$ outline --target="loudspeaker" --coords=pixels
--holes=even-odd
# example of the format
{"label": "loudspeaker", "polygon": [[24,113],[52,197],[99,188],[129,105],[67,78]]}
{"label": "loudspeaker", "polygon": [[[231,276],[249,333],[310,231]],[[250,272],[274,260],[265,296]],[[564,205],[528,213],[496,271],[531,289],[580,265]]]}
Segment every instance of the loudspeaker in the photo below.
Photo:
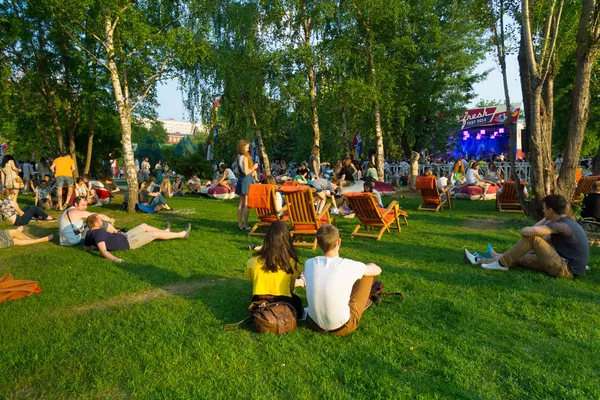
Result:
{"label": "loudspeaker", "polygon": [[521,130],[521,148],[524,153],[529,153],[530,149],[530,133],[529,129],[526,128]]}

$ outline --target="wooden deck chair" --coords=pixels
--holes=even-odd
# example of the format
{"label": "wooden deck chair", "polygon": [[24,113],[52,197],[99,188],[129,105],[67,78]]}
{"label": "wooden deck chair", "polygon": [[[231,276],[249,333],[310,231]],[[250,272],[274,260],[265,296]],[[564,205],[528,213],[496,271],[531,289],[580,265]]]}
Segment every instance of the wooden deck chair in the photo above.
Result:
{"label": "wooden deck chair", "polygon": [[449,191],[453,187],[449,186],[442,190],[439,190],[435,176],[417,176],[416,189],[421,191],[423,199],[423,203],[419,206],[418,210],[434,211],[436,212],[443,208],[445,203],[448,209],[452,209],[453,198],[451,198]]}
{"label": "wooden deck chair", "polygon": [[285,205],[281,210],[277,210],[276,205],[276,186],[269,184],[252,184],[249,186],[248,199],[248,207],[254,209],[257,215],[258,221],[252,228],[248,235],[251,236],[265,236],[265,233],[259,230],[267,230],[274,221],[287,221],[287,208]]}
{"label": "wooden deck chair", "polygon": [[[509,180],[505,181],[500,192],[496,194],[496,209],[501,212],[523,213],[522,207],[517,198],[516,191],[516,186],[515,181]],[[525,182],[521,182],[521,185],[525,185]]]}
{"label": "wooden deck chair", "polygon": [[[314,205],[315,201],[312,194],[314,189],[307,186],[284,186],[279,190],[285,194],[288,207],[289,221],[292,227],[291,233],[294,239],[294,245],[300,247],[310,247],[314,250],[317,245],[316,234],[318,229],[325,224],[331,223],[331,219],[329,213],[330,204],[327,204],[320,215],[316,213]],[[313,242],[303,242],[299,239],[308,237],[314,237]]]}
{"label": "wooden deck chair", "polygon": [[600,180],[600,174],[595,176],[585,176],[581,178],[578,184],[574,195],[572,201],[573,204],[579,204],[583,199],[584,195],[590,194],[592,191],[592,182]]}
{"label": "wooden deck chair", "polygon": [[[351,237],[357,236],[373,238],[380,240],[385,231],[390,232],[390,227],[395,221],[398,232],[402,231],[401,230],[399,217],[403,217],[406,225],[408,225],[407,214],[399,208],[397,201],[393,201],[387,208],[378,208],[376,197],[373,193],[346,193],[345,195],[350,207],[360,221],[353,231]],[[359,232],[362,226],[366,231],[370,229],[378,230],[378,233],[369,233]]]}

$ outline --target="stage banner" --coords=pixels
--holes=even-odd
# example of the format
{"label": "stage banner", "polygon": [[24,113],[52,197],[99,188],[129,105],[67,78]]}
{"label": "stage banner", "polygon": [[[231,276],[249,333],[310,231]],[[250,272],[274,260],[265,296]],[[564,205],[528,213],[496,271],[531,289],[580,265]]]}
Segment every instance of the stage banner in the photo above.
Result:
{"label": "stage banner", "polygon": [[[478,126],[487,125],[503,125],[508,117],[506,110],[506,106],[501,105],[499,106],[494,106],[470,109],[466,110],[464,114],[458,117],[458,121],[461,125],[461,129],[466,129]],[[521,108],[521,103],[511,103],[511,114],[513,123],[518,121]]]}

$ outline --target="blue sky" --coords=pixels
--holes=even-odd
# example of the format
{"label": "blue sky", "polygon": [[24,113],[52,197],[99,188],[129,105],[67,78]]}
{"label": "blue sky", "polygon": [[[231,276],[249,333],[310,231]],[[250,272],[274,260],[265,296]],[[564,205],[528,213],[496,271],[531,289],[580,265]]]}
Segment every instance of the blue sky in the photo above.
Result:
{"label": "blue sky", "polygon": [[[183,105],[181,92],[178,90],[176,81],[172,80],[158,86],[158,100],[160,104],[157,110],[159,119],[164,119],[173,118],[177,120],[187,120],[188,116]],[[487,70],[491,70],[486,80],[475,85],[474,89],[478,99],[491,100],[504,100],[502,76],[498,67],[493,57],[489,56],[475,71],[479,73]],[[509,91],[512,103],[518,102],[522,102],[522,96],[520,88],[519,77],[518,64],[515,53],[507,58],[507,71],[509,87]],[[478,101],[475,100],[472,105]]]}

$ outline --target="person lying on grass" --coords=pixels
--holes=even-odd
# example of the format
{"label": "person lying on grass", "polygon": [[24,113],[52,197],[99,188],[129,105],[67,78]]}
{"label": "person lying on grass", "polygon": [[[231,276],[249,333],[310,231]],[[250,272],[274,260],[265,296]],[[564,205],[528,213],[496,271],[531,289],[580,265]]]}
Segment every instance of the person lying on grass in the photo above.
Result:
{"label": "person lying on grass", "polygon": [[34,238],[28,236],[22,232],[24,228],[23,226],[17,227],[19,228],[8,230],[0,230],[0,249],[7,248],[13,246],[21,246],[47,242],[52,240],[54,236],[53,234],[40,238]]}
{"label": "person lying on grass", "polygon": [[304,271],[308,304],[308,324],[310,328],[316,331],[328,333],[338,336],[343,336],[356,330],[364,310],[370,306],[371,302],[369,298],[374,277],[381,273],[381,268],[373,263],[366,264],[348,259],[340,258],[339,253],[341,242],[338,229],[330,224],[326,224],[317,230],[317,242],[324,255],[306,260]]}
{"label": "person lying on grass", "polygon": [[[83,244],[88,228],[85,224],[85,220],[91,213],[87,211],[88,202],[85,196],[77,196],[74,200],[73,206],[67,208],[59,218],[59,227],[60,245],[65,246],[73,246]],[[115,220],[103,214],[96,214],[103,220],[103,227],[107,232],[112,233],[117,232],[113,225]]]}
{"label": "person lying on grass", "polygon": [[293,293],[300,270],[300,265],[296,248],[293,245],[289,229],[286,223],[279,221],[274,221],[267,231],[262,246],[257,246],[256,251],[246,265],[245,272],[246,277],[252,280],[253,288],[253,294],[252,301],[265,300],[269,302],[287,302],[295,308],[298,316],[302,316],[303,309],[300,297]]}
{"label": "person lying on grass", "polygon": [[84,245],[86,251],[98,249],[104,257],[112,261],[119,263],[123,262],[123,259],[113,256],[109,251],[136,249],[141,247],[157,239],[166,240],[181,238],[188,239],[192,224],[188,224],[185,230],[175,233],[170,231],[170,225],[167,221],[166,229],[162,230],[143,223],[124,233],[110,233],[102,229],[102,218],[97,214],[91,214],[86,220],[89,230],[86,235]]}
{"label": "person lying on grass", "polygon": [[492,259],[485,259],[477,258],[466,249],[464,254],[467,261],[474,265],[480,265],[485,269],[505,271],[516,265],[545,272],[554,277],[558,277],[572,279],[576,276],[584,276],[589,256],[589,247],[587,237],[582,227],[566,214],[568,205],[567,201],[562,195],[548,195],[543,200],[543,209],[545,217],[533,226],[521,229],[521,239],[513,247],[503,254],[492,252]]}

